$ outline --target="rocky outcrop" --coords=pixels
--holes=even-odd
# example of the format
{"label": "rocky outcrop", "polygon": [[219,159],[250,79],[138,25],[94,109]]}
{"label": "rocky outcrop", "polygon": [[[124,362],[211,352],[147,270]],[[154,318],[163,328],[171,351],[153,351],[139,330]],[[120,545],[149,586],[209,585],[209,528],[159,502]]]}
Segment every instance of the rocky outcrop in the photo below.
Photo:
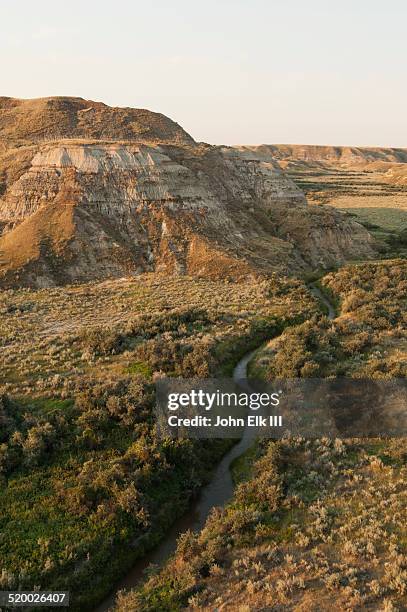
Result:
{"label": "rocky outcrop", "polygon": [[143,109],[110,107],[102,103],[71,97],[54,97],[24,100],[4,97],[0,97],[0,139],[21,143],[36,142],[66,138],[74,139],[141,140],[152,142],[169,142],[191,144],[194,140],[179,125],[164,115]]}
{"label": "rocky outcrop", "polygon": [[171,137],[161,142],[94,139],[69,139],[32,143],[16,148],[8,144],[2,158],[5,165],[3,196],[0,200],[0,282],[4,285],[44,286],[135,274],[145,271],[165,271],[170,273],[239,278],[278,270],[284,273],[297,273],[311,268],[332,266],[354,257],[372,255],[369,233],[359,225],[331,209],[309,207],[303,194],[284,173],[268,150],[247,148],[215,147],[196,143],[189,137],[181,144]]}

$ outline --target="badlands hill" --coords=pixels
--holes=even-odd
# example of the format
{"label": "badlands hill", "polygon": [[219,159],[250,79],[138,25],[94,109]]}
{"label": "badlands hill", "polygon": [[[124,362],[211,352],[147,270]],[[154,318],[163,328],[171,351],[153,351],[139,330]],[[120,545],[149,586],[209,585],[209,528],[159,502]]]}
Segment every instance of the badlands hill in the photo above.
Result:
{"label": "badlands hill", "polygon": [[48,98],[36,100],[0,98],[0,283],[4,286],[45,286],[136,274],[147,271],[198,275],[213,278],[266,274],[273,270],[291,274],[331,266],[351,259],[370,256],[374,253],[372,237],[362,226],[334,209],[322,206],[309,206],[304,194],[280,167],[278,152],[271,147],[227,147],[198,144],[177,124],[162,115],[144,110],[115,108],[78,98]]}
{"label": "badlands hill", "polygon": [[277,160],[281,166],[296,176],[296,172],[301,173],[313,173],[313,177],[319,177],[321,171],[334,171],[339,179],[355,177],[354,187],[357,187],[358,182],[357,178],[361,177],[366,180],[358,183],[367,187],[386,185],[393,186],[397,192],[397,186],[402,187],[407,185],[407,149],[403,148],[353,147],[305,145],[263,145],[259,147],[248,147],[252,150],[259,151],[270,154]]}
{"label": "badlands hill", "polygon": [[407,149],[393,148],[334,147],[302,145],[265,145],[249,148],[254,151],[272,155],[288,175],[305,194],[310,204],[327,205],[334,207],[365,226],[375,238],[377,245],[390,256],[407,256]]}
{"label": "badlands hill", "polygon": [[354,147],[338,146],[300,145],[283,145],[264,145],[252,148],[266,151],[273,155],[277,160],[292,162],[290,163],[300,162],[322,164],[329,164],[346,166],[353,165],[364,165],[376,162],[393,163],[407,163],[407,149],[399,148]]}

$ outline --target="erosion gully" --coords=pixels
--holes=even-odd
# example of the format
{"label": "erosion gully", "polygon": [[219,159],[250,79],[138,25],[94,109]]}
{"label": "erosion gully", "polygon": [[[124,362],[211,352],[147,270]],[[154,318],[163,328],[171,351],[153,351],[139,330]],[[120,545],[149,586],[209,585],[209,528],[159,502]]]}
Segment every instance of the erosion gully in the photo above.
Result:
{"label": "erosion gully", "polygon": [[[120,582],[116,585],[111,593],[93,612],[106,612],[114,607],[117,592],[121,590],[128,590],[137,586],[145,577],[145,571],[151,564],[161,566],[167,560],[176,549],[177,541],[181,534],[188,530],[197,532],[202,529],[212,508],[224,506],[233,496],[234,486],[230,468],[235,459],[241,456],[252,446],[256,433],[256,428],[246,427],[242,437],[224,456],[214,471],[211,481],[202,489],[198,497],[185,514],[173,523],[172,527],[168,530],[164,539],[148,553],[136,562],[131,569]],[[249,363],[258,349],[244,355],[234,369],[233,378],[237,385],[242,388],[250,389],[247,380],[247,369]],[[335,307],[314,283],[309,283],[308,288],[312,293],[328,310],[328,318],[333,320],[336,316]]]}

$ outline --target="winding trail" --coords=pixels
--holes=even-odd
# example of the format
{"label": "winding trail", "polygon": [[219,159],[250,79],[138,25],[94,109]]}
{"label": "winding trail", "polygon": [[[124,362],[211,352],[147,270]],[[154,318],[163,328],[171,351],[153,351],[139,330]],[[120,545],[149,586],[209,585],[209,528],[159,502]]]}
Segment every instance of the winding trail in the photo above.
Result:
{"label": "winding trail", "polygon": [[[172,527],[168,530],[164,539],[153,549],[142,558],[135,562],[131,570],[127,574],[114,588],[111,594],[96,608],[94,612],[106,612],[113,607],[119,590],[128,590],[137,586],[145,577],[145,571],[150,564],[162,565],[176,549],[177,541],[180,535],[187,530],[197,532],[202,529],[212,508],[224,506],[233,496],[234,488],[230,467],[233,461],[245,453],[252,445],[258,428],[250,428],[246,427],[242,437],[224,456],[214,471],[211,481],[202,489],[198,497],[185,514],[173,523]],[[247,366],[259,348],[244,355],[234,369],[233,378],[236,384],[241,388],[250,391],[247,379]],[[328,318],[333,319],[337,316],[334,306],[315,284],[309,282],[308,287],[315,297],[328,308]]]}
{"label": "winding trail", "polygon": [[336,313],[336,309],[326,296],[321,291],[315,283],[308,283],[308,287],[312,294],[323,304],[327,307],[328,311],[328,318],[331,320],[335,319],[337,315]]}

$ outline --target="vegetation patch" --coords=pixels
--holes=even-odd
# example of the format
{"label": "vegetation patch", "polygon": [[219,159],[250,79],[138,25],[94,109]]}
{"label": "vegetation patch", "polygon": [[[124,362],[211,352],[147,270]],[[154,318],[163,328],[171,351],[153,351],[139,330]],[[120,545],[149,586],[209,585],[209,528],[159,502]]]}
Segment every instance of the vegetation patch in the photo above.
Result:
{"label": "vegetation patch", "polygon": [[[134,279],[35,291],[11,290],[0,292],[0,327],[4,339],[1,353],[0,448],[0,586],[3,590],[40,588],[72,591],[72,610],[92,609],[133,563],[160,540],[170,525],[186,508],[210,476],[211,470],[234,441],[223,440],[203,441],[157,439],[153,412],[155,376],[209,376],[231,371],[241,355],[260,341],[278,332],[287,321],[307,317],[316,307],[303,282],[276,278],[246,284],[229,284],[183,277],[173,278],[145,275]],[[161,597],[170,608],[179,594],[169,582],[152,599],[152,607]],[[193,592],[185,585],[186,602]]]}
{"label": "vegetation patch", "polygon": [[318,440],[295,439],[264,443],[259,448],[262,456],[254,463],[252,477],[237,486],[233,501],[224,510],[215,510],[200,534],[185,533],[180,540],[175,555],[163,569],[149,578],[140,589],[119,595],[115,609],[121,612],[163,610],[254,609],[278,606],[282,609],[307,606],[310,610],[355,608],[388,610],[403,609],[407,604],[406,493],[406,463],[385,465],[371,452],[376,445],[381,447],[389,457],[395,458],[405,446],[405,442]]}

